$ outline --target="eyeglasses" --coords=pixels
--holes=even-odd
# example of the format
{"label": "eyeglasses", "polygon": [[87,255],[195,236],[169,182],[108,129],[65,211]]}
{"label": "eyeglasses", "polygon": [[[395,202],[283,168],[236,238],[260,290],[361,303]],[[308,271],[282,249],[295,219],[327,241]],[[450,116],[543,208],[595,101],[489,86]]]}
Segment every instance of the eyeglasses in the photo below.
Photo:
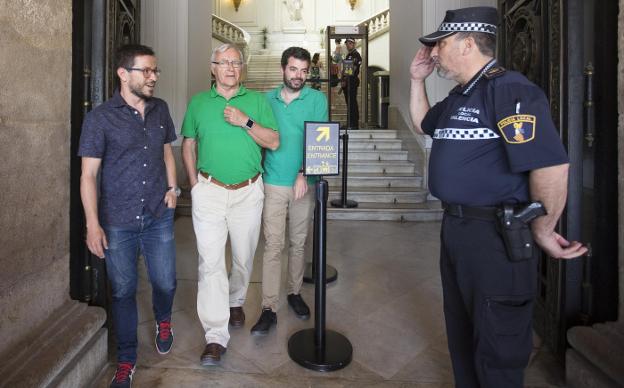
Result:
{"label": "eyeglasses", "polygon": [[218,62],[213,61],[210,63],[217,65],[222,68],[226,68],[230,66],[230,64],[233,68],[237,69],[242,67],[243,63],[244,62],[233,60],[235,61],[222,60]]}
{"label": "eyeglasses", "polygon": [[128,71],[138,71],[142,72],[145,78],[149,78],[152,73],[156,75],[156,76],[160,76],[161,72],[161,69],[157,68],[154,69],[150,68],[135,68],[129,67],[131,68],[124,68]]}

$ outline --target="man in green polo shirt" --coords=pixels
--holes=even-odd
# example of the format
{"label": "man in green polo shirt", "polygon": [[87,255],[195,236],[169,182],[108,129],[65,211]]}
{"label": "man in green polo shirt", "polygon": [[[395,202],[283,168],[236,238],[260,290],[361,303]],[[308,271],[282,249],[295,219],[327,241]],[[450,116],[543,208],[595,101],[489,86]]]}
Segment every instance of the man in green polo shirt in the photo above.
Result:
{"label": "man in green polo shirt", "polygon": [[[199,317],[205,332],[206,346],[200,359],[202,365],[214,365],[219,363],[229,341],[228,323],[236,328],[244,324],[243,306],[252,269],[255,250],[258,242],[264,198],[261,159],[261,148],[276,150],[280,144],[276,121],[264,95],[247,89],[240,85],[241,72],[244,65],[242,53],[234,45],[224,44],[214,49],[211,59],[211,69],[217,83],[210,90],[194,95],[188,106],[181,132],[184,137],[182,148],[183,160],[191,185],[193,223],[199,253],[197,307]],[[225,245],[229,234],[232,251],[232,269],[229,281],[225,263]]]}
{"label": "man in green polo shirt", "polygon": [[288,303],[299,318],[308,320],[310,311],[300,294],[304,269],[304,246],[312,214],[314,199],[314,190],[310,189],[308,181],[302,172],[305,121],[328,121],[328,110],[326,96],[321,92],[304,86],[310,67],[311,59],[308,51],[299,47],[290,47],[283,52],[281,60],[281,67],[284,84],[266,94],[277,120],[280,131],[280,149],[267,151],[264,166],[265,198],[262,222],[266,242],[263,259],[262,304],[262,312],[258,321],[251,330],[251,335],[265,335],[277,321],[276,311],[279,305],[279,295],[281,272],[281,258],[285,240],[286,219],[288,215],[289,242],[287,296]]}

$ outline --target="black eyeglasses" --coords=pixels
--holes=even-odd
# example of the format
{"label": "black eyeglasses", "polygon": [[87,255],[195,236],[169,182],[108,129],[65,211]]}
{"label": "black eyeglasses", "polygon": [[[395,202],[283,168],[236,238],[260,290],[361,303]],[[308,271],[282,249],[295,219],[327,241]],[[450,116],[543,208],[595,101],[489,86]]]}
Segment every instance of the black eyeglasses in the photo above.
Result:
{"label": "black eyeglasses", "polygon": [[230,66],[231,65],[232,67],[237,69],[242,67],[243,62],[234,60],[232,61],[224,60],[222,60],[218,62],[213,61],[210,63],[217,65],[222,68],[226,68]]}
{"label": "black eyeglasses", "polygon": [[142,72],[144,77],[148,78],[152,73],[159,77],[161,73],[161,69],[157,68],[154,69],[150,68],[135,68],[132,67],[128,68],[124,68],[128,71],[138,71]]}

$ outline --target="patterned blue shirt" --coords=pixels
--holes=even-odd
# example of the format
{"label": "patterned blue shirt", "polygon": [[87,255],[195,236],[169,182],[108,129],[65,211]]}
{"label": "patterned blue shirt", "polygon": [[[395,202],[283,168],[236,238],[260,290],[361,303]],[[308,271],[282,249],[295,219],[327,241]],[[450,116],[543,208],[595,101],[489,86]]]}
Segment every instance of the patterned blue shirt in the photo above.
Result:
{"label": "patterned blue shirt", "polygon": [[122,226],[140,222],[143,211],[149,211],[154,217],[160,217],[166,209],[164,199],[167,189],[166,169],[164,162],[164,145],[176,139],[175,129],[166,103],[157,97],[147,100],[143,119],[137,110],[127,104],[117,90],[112,98],[87,114],[83,123],[78,153],[82,157],[98,158],[102,160],[101,167],[99,209],[100,224],[107,226]]}

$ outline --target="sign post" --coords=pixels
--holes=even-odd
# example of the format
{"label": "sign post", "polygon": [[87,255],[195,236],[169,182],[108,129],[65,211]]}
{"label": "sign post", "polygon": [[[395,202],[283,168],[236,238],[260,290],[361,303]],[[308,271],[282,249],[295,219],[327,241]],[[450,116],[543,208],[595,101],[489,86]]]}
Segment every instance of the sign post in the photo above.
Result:
{"label": "sign post", "polygon": [[304,174],[308,176],[319,176],[319,180],[315,185],[316,199],[314,226],[315,305],[315,327],[311,329],[305,329],[297,332],[291,336],[288,342],[288,352],[291,359],[306,368],[318,371],[331,371],[344,368],[351,362],[353,349],[349,340],[339,333],[325,328],[326,297],[326,219],[328,192],[328,182],[321,177],[325,175],[337,175],[339,166],[339,123],[329,122],[305,122],[304,164]]}

